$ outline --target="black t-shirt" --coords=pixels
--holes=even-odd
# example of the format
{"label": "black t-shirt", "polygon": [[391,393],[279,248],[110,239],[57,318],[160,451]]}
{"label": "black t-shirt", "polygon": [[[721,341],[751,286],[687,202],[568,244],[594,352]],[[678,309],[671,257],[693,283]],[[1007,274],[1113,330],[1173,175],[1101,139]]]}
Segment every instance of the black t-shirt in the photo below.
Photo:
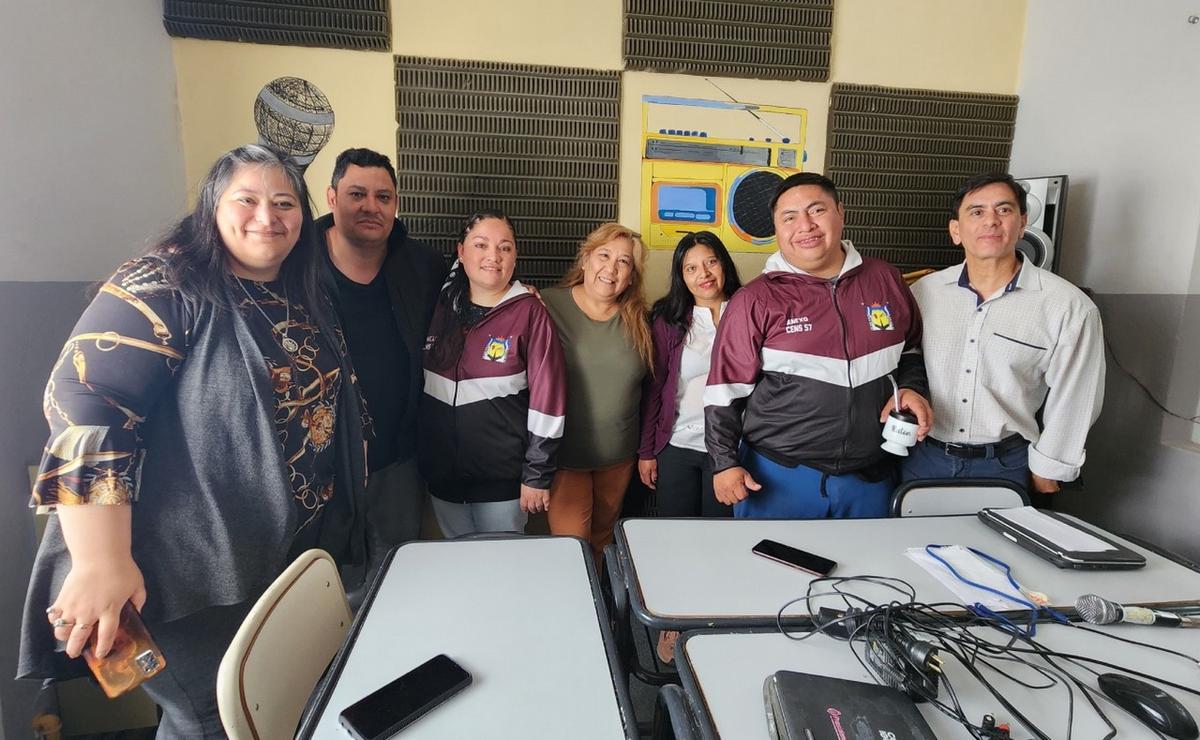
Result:
{"label": "black t-shirt", "polygon": [[393,315],[390,297],[383,270],[368,284],[359,284],[344,275],[329,261],[338,286],[338,307],[346,343],[367,408],[373,422],[374,435],[368,437],[368,470],[374,472],[415,450],[415,441],[399,424],[405,413],[410,371],[410,357]]}
{"label": "black t-shirt", "polygon": [[492,307],[482,306],[469,301],[467,308],[465,319],[465,324],[468,329],[472,328],[489,313]]}

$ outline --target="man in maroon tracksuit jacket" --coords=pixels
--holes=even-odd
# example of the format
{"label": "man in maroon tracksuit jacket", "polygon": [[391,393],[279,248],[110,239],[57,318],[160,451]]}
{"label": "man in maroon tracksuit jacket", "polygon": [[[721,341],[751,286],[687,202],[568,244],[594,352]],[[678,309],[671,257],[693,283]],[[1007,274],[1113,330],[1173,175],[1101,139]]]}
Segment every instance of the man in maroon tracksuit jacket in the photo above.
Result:
{"label": "man in maroon tracksuit jacket", "polygon": [[893,406],[892,375],[900,388],[899,404],[918,417],[920,439],[932,425],[926,376],[920,350],[921,321],[916,303],[898,271],[887,263],[860,255],[842,236],[844,211],[833,182],[817,173],[798,173],[780,184],[771,202],[779,251],[769,257],[763,274],[733,296],[718,327],[705,397],[706,446],[713,461],[715,495],[720,502],[735,505],[735,516],[750,518],[886,517],[895,480],[895,460],[880,449],[882,421]]}

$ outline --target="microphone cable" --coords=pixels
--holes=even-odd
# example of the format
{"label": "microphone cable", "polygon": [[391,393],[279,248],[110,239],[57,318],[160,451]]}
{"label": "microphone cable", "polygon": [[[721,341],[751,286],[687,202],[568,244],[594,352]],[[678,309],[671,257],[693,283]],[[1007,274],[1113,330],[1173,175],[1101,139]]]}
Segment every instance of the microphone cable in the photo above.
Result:
{"label": "microphone cable", "polygon": [[[962,610],[960,603],[923,604],[915,601],[915,588],[904,579],[874,575],[816,578],[811,581],[805,594],[787,602],[776,612],[776,626],[782,635],[796,641],[808,639],[818,632],[848,643],[851,653],[867,673],[879,683],[901,689],[916,701],[922,701],[961,725],[976,739],[985,740],[996,736],[983,726],[966,715],[948,678],[941,674],[931,687],[926,682],[906,681],[900,687],[854,647],[874,637],[894,646],[882,660],[885,672],[888,665],[901,672],[926,674],[930,667],[917,663],[910,654],[914,645],[932,648],[927,654],[942,650],[948,652],[1022,725],[1033,733],[1037,740],[1052,739],[996,689],[975,665],[972,657],[962,655],[942,638],[946,632],[963,630],[972,623],[959,623],[938,611],[939,606]],[[812,604],[816,599],[837,597],[848,606],[842,616],[814,623],[813,630],[794,635],[782,624],[783,612],[796,603]],[[887,588],[907,598],[881,605],[843,588],[851,584],[870,584]],[[1026,665],[1052,681],[1044,689],[1063,682],[1044,669],[1018,656],[1009,656],[1008,660]],[[998,674],[1029,686],[990,663],[984,663]],[[945,687],[949,702],[937,698],[938,685]],[[815,592],[815,587],[827,584],[831,591]],[[833,627],[843,627],[845,637],[836,633]]]}
{"label": "microphone cable", "polygon": [[1115,634],[1111,633],[1078,623],[1070,623],[1071,627],[1125,643],[1158,651],[1180,657],[1194,664],[1200,669],[1200,659],[1182,652],[1159,645],[1151,643],[1135,640]]}
{"label": "microphone cable", "polygon": [[[1198,696],[1200,690],[1104,660],[1048,648],[1029,631],[1004,614],[983,613],[966,606],[967,621],[955,614],[965,612],[962,602],[921,603],[915,600],[915,587],[901,578],[873,575],[824,577],[811,580],[804,594],[785,603],[776,613],[776,629],[790,640],[803,641],[819,633],[846,643],[864,671],[880,684],[894,686],[963,726],[974,739],[995,738],[995,730],[966,715],[950,678],[939,669],[931,682],[915,679],[932,672],[930,656],[940,653],[949,656],[1023,727],[1040,740],[1049,740],[1049,735],[1028,718],[996,686],[986,670],[1035,692],[1061,686],[1067,690],[1067,738],[1071,737],[1075,716],[1075,694],[1077,688],[1108,730],[1106,740],[1118,732],[1106,712],[1114,702],[1062,663],[1099,676],[1093,666],[1100,666]],[[1200,668],[1200,660],[1181,651],[1128,638],[1068,621],[1065,626],[1177,657]],[[813,616],[812,628],[787,628],[783,623],[785,610],[801,602]],[[886,604],[876,603],[853,590],[865,586],[894,592],[894,598]],[[1004,643],[993,642],[969,629],[987,626],[1008,637]],[[820,599],[837,599],[843,609],[813,608]],[[1017,668],[1041,677],[1042,681],[1014,674]],[[873,650],[872,639],[885,646]],[[1026,615],[1033,622],[1036,611]],[[945,692],[938,697],[939,685]]]}

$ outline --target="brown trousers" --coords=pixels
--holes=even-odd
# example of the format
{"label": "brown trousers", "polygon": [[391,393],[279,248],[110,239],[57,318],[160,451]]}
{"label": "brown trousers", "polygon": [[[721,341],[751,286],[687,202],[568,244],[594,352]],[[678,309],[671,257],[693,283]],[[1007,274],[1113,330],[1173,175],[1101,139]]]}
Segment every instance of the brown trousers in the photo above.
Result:
{"label": "brown trousers", "polygon": [[550,488],[550,505],[547,513],[548,523],[552,534],[578,536],[591,544],[598,568],[602,559],[604,547],[612,542],[614,525],[619,515],[635,462],[631,460],[607,467],[590,470],[575,470],[559,469]]}

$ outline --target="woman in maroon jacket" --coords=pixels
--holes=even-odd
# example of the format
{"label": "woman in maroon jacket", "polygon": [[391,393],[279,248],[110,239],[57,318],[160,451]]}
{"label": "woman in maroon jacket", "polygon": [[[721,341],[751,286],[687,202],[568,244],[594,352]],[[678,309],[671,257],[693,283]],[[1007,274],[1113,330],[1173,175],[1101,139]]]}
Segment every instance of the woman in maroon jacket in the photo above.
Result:
{"label": "woman in maroon jacket", "polygon": [[458,260],[436,307],[425,349],[424,392],[421,409],[420,464],[431,491],[435,516],[446,537],[489,531],[523,531],[529,513],[548,509],[549,489],[557,468],[557,454],[564,427],[566,399],[565,364],[555,325],[537,297],[512,278],[517,255],[512,222],[499,211],[483,211],[470,218],[458,243]]}
{"label": "woman in maroon jacket", "polygon": [[685,235],[676,248],[673,257],[669,293],[655,303],[651,313],[654,345],[654,371],[644,384],[641,407],[641,434],[638,468],[642,483],[656,491],[658,515],[674,517],[731,517],[732,508],[719,503],[713,495],[711,465],[704,444],[704,413],[703,398],[716,328],[726,301],[742,285],[728,250],[714,233],[703,231]]}
{"label": "woman in maroon jacket", "polygon": [[[662,517],[731,517],[733,508],[717,501],[713,492],[711,463],[704,445],[704,407],[703,400],[717,324],[729,297],[741,287],[741,282],[728,250],[714,233],[703,231],[685,235],[674,250],[669,293],[654,304],[651,314],[654,351],[653,373],[643,384],[638,472],[643,484],[656,491],[657,512]],[[662,661],[671,663],[678,632],[664,631],[659,634],[657,653]]]}

